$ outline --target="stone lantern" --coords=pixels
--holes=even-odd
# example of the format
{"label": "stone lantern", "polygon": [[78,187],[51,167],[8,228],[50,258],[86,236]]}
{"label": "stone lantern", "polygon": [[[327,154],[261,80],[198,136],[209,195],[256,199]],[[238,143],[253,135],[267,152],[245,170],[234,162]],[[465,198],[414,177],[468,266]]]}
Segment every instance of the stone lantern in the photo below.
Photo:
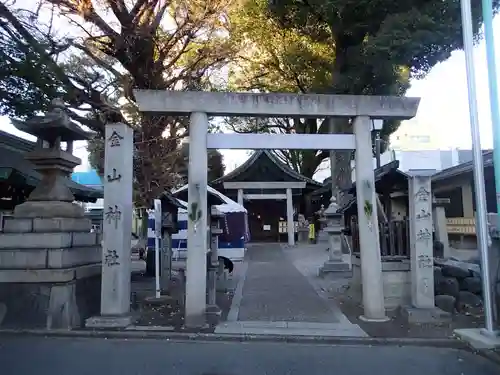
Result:
{"label": "stone lantern", "polygon": [[338,211],[338,206],[334,197],[332,197],[331,202],[327,209],[323,213],[326,224],[324,231],[328,234],[329,252],[329,258],[320,269],[320,276],[330,272],[340,272],[349,271],[349,264],[343,261],[342,256],[341,238],[342,230],[344,229],[343,220],[343,214]]}
{"label": "stone lantern", "polygon": [[214,206],[211,207],[210,224],[210,235],[211,233],[210,249],[211,249],[209,258],[207,260],[208,277],[207,288],[207,314],[212,315],[220,315],[221,310],[216,303],[217,279],[217,275],[219,271],[218,249],[219,243],[218,238],[223,232],[222,226],[225,215]]}
{"label": "stone lantern", "polygon": [[[73,141],[88,140],[91,135],[72,122],[65,110],[64,104],[61,99],[56,99],[52,102],[53,110],[44,116],[37,116],[26,121],[11,120],[17,129],[37,137],[37,144],[33,151],[26,154],[25,158],[35,165],[35,169],[43,175],[42,181],[32,192],[26,202],[16,207],[14,211],[14,217],[82,217],[84,213],[83,208],[74,203],[74,197],[65,182],[76,166],[81,164],[81,160],[73,155]],[[66,150],[61,149],[61,142],[67,142]]]}
{"label": "stone lantern", "polygon": [[[86,318],[99,311],[101,276],[101,239],[98,233],[91,233],[91,219],[84,217],[83,208],[73,202],[74,197],[67,185],[68,177],[74,167],[80,164],[81,160],[72,155],[73,141],[88,139],[88,134],[71,121],[61,100],[54,100],[52,111],[44,116],[38,116],[25,121],[12,121],[19,130],[37,136],[36,148],[25,156],[44,177],[25,202],[15,207],[14,216],[5,218],[0,240],[0,295],[5,296],[2,300],[6,307],[5,322],[15,327],[60,328],[66,329],[81,326]],[[67,150],[61,150],[60,142],[67,142]]]}

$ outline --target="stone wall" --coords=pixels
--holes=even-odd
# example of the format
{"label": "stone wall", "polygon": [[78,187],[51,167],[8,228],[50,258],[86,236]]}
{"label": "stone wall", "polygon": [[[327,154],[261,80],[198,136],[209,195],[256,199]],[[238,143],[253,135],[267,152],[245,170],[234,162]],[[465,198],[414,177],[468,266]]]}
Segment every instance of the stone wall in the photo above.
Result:
{"label": "stone wall", "polygon": [[451,260],[440,260],[436,259],[434,268],[435,300],[436,306],[447,312],[453,313],[457,312],[466,314],[481,315],[483,307],[482,294],[482,282],[479,271],[479,266],[477,265]]}
{"label": "stone wall", "polygon": [[90,232],[91,222],[86,218],[28,218],[6,217],[0,232],[0,327],[25,328],[69,329],[83,326],[85,319],[100,312],[101,264],[102,252],[100,244],[101,239],[100,234]]}
{"label": "stone wall", "polygon": [[[391,310],[407,304],[411,302],[411,285],[410,260],[393,259],[382,257],[382,272],[384,299],[384,304],[386,309]],[[352,277],[350,285],[350,289],[352,296],[362,304],[361,264],[359,255],[352,255]]]}

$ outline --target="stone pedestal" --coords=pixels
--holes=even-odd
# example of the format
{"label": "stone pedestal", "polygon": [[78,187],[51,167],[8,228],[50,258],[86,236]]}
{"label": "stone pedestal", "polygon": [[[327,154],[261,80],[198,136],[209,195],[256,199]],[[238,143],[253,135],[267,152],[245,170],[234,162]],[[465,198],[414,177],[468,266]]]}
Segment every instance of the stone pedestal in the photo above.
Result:
{"label": "stone pedestal", "polygon": [[0,326],[8,328],[30,328],[69,329],[83,326],[85,319],[99,311],[101,257],[100,236],[96,233],[90,233],[91,225],[90,219],[82,218],[39,218],[5,217],[2,234],[0,232],[0,303],[5,311]]}
{"label": "stone pedestal", "polygon": [[345,272],[350,270],[349,264],[343,261],[341,242],[341,235],[343,227],[343,215],[337,211],[338,207],[333,196],[332,201],[328,208],[323,212],[327,223],[327,227],[323,230],[328,234],[329,254],[329,258],[320,269],[319,273],[321,277],[331,272]]}
{"label": "stone pedestal", "polygon": [[211,236],[211,246],[210,257],[208,267],[207,303],[207,314],[209,317],[213,315],[220,316],[221,310],[216,303],[217,283],[219,267],[218,254],[218,236],[223,233],[220,221],[224,218],[224,214],[219,211],[215,207],[211,207],[211,228],[210,232]]}
{"label": "stone pedestal", "polygon": [[441,322],[450,318],[449,314],[435,307],[434,290],[434,269],[432,223],[433,225],[432,210],[431,177],[435,172],[434,170],[409,170],[409,194],[408,192],[409,202],[410,234],[411,262],[411,306],[403,307],[403,316],[407,318],[409,322],[418,323]]}
{"label": "stone pedestal", "polygon": [[309,228],[307,227],[301,227],[299,226],[297,230],[298,234],[298,242],[301,244],[305,244],[309,243]]}
{"label": "stone pedestal", "polygon": [[101,306],[100,316],[91,318],[86,322],[86,326],[94,328],[121,327],[131,324],[130,308],[131,286],[131,231],[132,225],[133,143],[133,129],[122,123],[108,123],[105,130],[105,167],[103,229]]}

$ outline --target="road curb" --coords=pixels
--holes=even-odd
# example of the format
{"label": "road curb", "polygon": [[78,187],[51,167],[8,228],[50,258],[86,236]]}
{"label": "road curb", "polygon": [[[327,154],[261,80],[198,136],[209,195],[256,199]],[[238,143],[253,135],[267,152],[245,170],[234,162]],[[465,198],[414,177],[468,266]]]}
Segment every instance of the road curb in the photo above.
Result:
{"label": "road curb", "polygon": [[117,331],[111,330],[76,330],[10,329],[0,329],[0,336],[33,336],[56,337],[93,338],[126,339],[145,339],[191,341],[250,342],[273,342],[296,343],[322,344],[341,345],[356,345],[373,346],[377,345],[396,346],[415,346],[440,347],[471,350],[467,344],[459,340],[451,338],[438,339],[430,338],[373,338],[351,337],[305,336],[275,335],[262,335],[195,333],[190,333],[144,330]]}
{"label": "road curb", "polygon": [[500,354],[493,352],[495,351],[489,350],[476,350],[471,348],[472,351],[478,355],[490,361],[491,361],[500,366]]}

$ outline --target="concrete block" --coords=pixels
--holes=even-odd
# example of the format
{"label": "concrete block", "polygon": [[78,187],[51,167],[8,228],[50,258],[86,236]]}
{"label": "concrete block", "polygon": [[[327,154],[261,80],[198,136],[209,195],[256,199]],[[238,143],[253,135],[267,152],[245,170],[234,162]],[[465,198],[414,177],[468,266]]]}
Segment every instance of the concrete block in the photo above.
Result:
{"label": "concrete block", "polygon": [[48,268],[67,268],[82,265],[99,263],[102,259],[102,251],[100,246],[96,246],[94,247],[88,247],[80,248],[76,247],[64,249],[54,249],[48,250],[47,265]]}
{"label": "concrete block", "polygon": [[2,328],[19,329],[69,329],[83,327],[85,319],[98,313],[100,302],[100,277],[96,276],[91,278],[76,280],[66,283],[12,283],[0,284],[0,321]]}
{"label": "concrete block", "polygon": [[497,331],[495,335],[491,335],[483,331],[483,329],[458,329],[453,332],[457,336],[462,340],[467,342],[471,347],[478,350],[489,349],[493,349],[500,348],[500,337]]}
{"label": "concrete block", "polygon": [[405,318],[409,323],[414,324],[430,324],[447,323],[451,322],[452,314],[444,311],[436,307],[428,309],[420,308],[416,308],[412,306],[403,306],[400,311],[403,318]]}
{"label": "concrete block", "polygon": [[133,322],[133,319],[131,315],[124,315],[122,316],[97,316],[88,318],[85,322],[85,327],[90,328],[104,329],[108,328],[125,328],[131,326]]}
{"label": "concrete block", "polygon": [[33,231],[36,232],[90,232],[92,224],[90,219],[86,218],[33,218]]}
{"label": "concrete block", "polygon": [[345,262],[328,261],[324,263],[324,264],[319,270],[319,276],[321,277],[325,277],[330,274],[334,274],[345,273],[348,275],[350,274],[351,268],[349,264]]}
{"label": "concrete block", "polygon": [[79,266],[75,267],[62,269],[35,269],[31,270],[23,269],[19,269],[15,270],[11,269],[0,269],[0,284],[5,283],[62,283],[97,276],[101,273],[101,264],[92,264],[90,265]]}
{"label": "concrete block", "polygon": [[0,249],[43,249],[64,248],[72,247],[72,237],[71,233],[4,233],[0,235]]}
{"label": "concrete block", "polygon": [[4,222],[3,233],[30,233],[33,229],[33,220],[29,218],[21,218],[9,217],[5,217]]}
{"label": "concrete block", "polygon": [[4,250],[0,252],[0,269],[41,269],[46,268],[47,262],[47,250]]}
{"label": "concrete block", "polygon": [[72,235],[72,246],[75,247],[95,246],[98,245],[98,234],[94,232],[94,233],[73,232]]}

